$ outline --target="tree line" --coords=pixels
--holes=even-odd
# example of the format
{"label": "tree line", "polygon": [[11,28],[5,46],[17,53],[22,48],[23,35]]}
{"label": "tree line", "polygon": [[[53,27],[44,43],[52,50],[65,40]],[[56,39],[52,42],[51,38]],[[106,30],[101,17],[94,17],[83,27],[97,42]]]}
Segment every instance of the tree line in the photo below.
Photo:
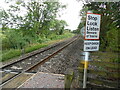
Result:
{"label": "tree line", "polygon": [[21,49],[26,46],[33,43],[40,43],[44,41],[42,40],[46,40],[53,39],[55,35],[62,35],[65,27],[67,24],[64,20],[60,20],[56,19],[59,14],[60,11],[66,8],[66,6],[61,4],[62,3],[56,2],[49,2],[45,1],[43,2],[35,0],[30,0],[27,2],[26,0],[26,2],[22,0],[17,0],[14,5],[10,5],[9,9],[7,10],[1,9],[0,12],[0,22],[2,26],[1,30],[2,44],[2,48],[3,50],[13,48],[13,49],[17,49],[19,48]]}

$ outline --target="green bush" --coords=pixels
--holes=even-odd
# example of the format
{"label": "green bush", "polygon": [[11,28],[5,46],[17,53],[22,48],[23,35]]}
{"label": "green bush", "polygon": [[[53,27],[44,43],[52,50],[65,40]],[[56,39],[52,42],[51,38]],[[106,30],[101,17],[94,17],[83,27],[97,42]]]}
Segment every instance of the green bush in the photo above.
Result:
{"label": "green bush", "polygon": [[21,51],[19,49],[15,50],[16,49],[13,49],[9,50],[2,54],[2,60],[0,61],[3,61],[16,57],[21,55]]}
{"label": "green bush", "polygon": [[120,45],[118,43],[118,38],[119,40],[118,34],[120,30],[120,29],[118,29],[114,27],[115,28],[111,28],[111,30],[107,32],[107,37],[106,38],[108,45],[107,49],[108,51],[112,51],[119,52],[120,51],[120,47],[119,49]]}
{"label": "green bush", "polygon": [[25,53],[28,53],[41,48],[49,46],[46,44],[37,44],[26,48],[25,51]]}
{"label": "green bush", "polygon": [[42,43],[50,41],[51,39],[44,37],[39,36],[37,40],[38,43]]}
{"label": "green bush", "polygon": [[[39,43],[34,42],[34,44],[27,45],[23,48],[25,48],[25,52],[23,53],[28,53],[41,48],[46,47],[48,46],[50,41],[58,40],[66,38],[72,37],[74,34],[67,32],[66,32],[62,35],[56,35],[53,33],[49,36],[47,37],[49,38],[43,37],[39,37],[40,41],[41,42],[36,41]],[[11,49],[9,50],[10,49],[2,51],[2,60],[0,61],[5,61],[10,59],[21,55],[22,54],[21,49]],[[18,43],[20,41],[19,39]]]}
{"label": "green bush", "polygon": [[[2,56],[2,60],[0,61],[5,61],[10,59],[21,55],[22,53],[20,49],[13,49],[9,50],[3,51]],[[28,47],[25,49],[25,53],[28,53],[41,48],[48,46],[47,44],[37,44],[30,47]]]}
{"label": "green bush", "polygon": [[69,32],[64,32],[64,34],[63,35],[59,35],[53,34],[50,36],[48,37],[52,40],[60,40],[58,39],[68,38],[73,36],[75,35]]}
{"label": "green bush", "polygon": [[12,48],[15,49],[20,49],[20,48],[25,46],[27,43],[25,38],[27,37],[23,37],[23,35],[19,32],[14,30],[8,29],[8,30],[5,31],[7,32],[4,32],[3,36],[4,34],[4,38],[2,38],[2,48],[5,49],[3,50]]}

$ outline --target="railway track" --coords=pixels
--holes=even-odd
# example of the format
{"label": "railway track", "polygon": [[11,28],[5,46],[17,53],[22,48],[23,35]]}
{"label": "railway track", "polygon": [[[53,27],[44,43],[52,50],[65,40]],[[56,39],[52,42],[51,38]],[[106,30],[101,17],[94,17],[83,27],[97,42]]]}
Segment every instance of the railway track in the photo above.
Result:
{"label": "railway track", "polygon": [[[79,36],[77,36],[73,37],[73,38],[61,43],[59,43],[46,49],[33,54],[21,59],[11,63],[0,68],[2,73],[2,79],[1,77],[2,84],[1,82],[0,87],[5,88],[17,88],[19,84],[13,86],[12,84],[14,83],[14,85],[16,80],[20,80],[20,81],[18,82],[24,83],[21,80],[23,80],[24,81],[31,77],[31,76],[35,74],[33,73],[36,68],[41,65],[48,61],[49,59],[56,55],[65,48],[71,44],[79,38]],[[24,80],[23,78],[24,76]]]}
{"label": "railway track", "polygon": [[67,43],[70,43],[68,42],[73,41],[71,40],[75,38],[75,37],[71,39],[70,39],[67,41],[59,43],[50,47],[37,52],[29,55],[23,58],[11,63],[0,68],[0,70],[1,68],[3,72],[3,70],[6,71],[12,71],[14,72],[19,71],[17,72],[22,71],[26,69],[32,65],[33,64],[40,61],[41,60],[50,55],[55,51],[59,49],[61,47]]}

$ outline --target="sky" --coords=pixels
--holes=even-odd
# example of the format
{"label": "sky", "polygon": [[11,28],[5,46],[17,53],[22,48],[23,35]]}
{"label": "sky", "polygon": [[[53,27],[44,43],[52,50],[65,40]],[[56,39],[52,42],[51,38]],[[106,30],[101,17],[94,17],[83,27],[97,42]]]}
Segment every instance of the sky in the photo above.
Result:
{"label": "sky", "polygon": [[67,4],[67,6],[66,10],[62,11],[64,12],[60,19],[62,19],[66,21],[69,26],[65,27],[68,29],[74,30],[77,29],[78,26],[80,22],[81,17],[80,16],[80,10],[81,10],[83,5],[82,2],[77,2],[77,0],[60,0],[60,2],[64,3],[62,4]]}
{"label": "sky", "polygon": [[[77,0],[59,0],[60,2],[68,6],[67,7],[67,8],[60,13],[62,13],[61,17],[57,18],[60,20],[65,20],[67,22],[68,26],[64,28],[73,30],[77,29],[78,26],[80,22],[81,17],[79,16],[80,14],[80,10],[81,10],[83,5],[82,2],[78,2]],[[4,3],[4,0],[0,0],[0,6],[7,9],[8,7],[8,5]]]}

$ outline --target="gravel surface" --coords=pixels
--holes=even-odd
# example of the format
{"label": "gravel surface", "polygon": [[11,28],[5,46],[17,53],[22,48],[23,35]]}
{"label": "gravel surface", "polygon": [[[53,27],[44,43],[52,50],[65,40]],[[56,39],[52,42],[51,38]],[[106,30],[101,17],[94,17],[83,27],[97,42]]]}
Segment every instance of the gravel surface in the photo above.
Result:
{"label": "gravel surface", "polygon": [[80,44],[84,42],[80,39],[77,40],[73,43],[67,47],[67,48],[62,51],[57,55],[52,58],[47,62],[45,62],[42,66],[38,67],[39,68],[35,71],[45,72],[59,74],[65,74],[66,70],[70,68],[77,68],[79,64],[81,58],[80,53],[81,55],[81,49],[84,47],[82,46],[84,45]]}
{"label": "gravel surface", "polygon": [[45,73],[40,72],[38,73],[26,82],[18,88],[64,88],[64,75],[59,75],[61,74],[57,75],[59,74]]}
{"label": "gravel surface", "polygon": [[[83,40],[80,38],[79,38],[70,45],[63,50],[48,61],[46,62],[35,70],[34,72],[38,72],[35,76],[26,82],[25,82],[23,86],[20,87],[23,88],[64,88],[64,75],[65,75],[67,70],[72,68],[73,69],[78,69],[78,66],[80,62],[81,58],[81,55],[80,57],[83,47]],[[15,64],[17,65],[11,66],[12,71],[13,70],[15,69],[24,70],[26,68],[26,64],[28,68],[28,66],[33,64],[39,61],[47,55],[49,55],[54,51],[58,49],[57,47],[51,50],[46,51],[48,52],[44,52],[38,55],[36,55],[28,59],[29,60],[22,61],[22,65],[21,63]],[[61,76],[62,73],[62,78]],[[77,74],[76,72],[75,74]],[[42,73],[43,72],[45,73]],[[58,75],[59,74],[61,75]]]}
{"label": "gravel surface", "polygon": [[83,47],[84,46],[80,43],[83,43],[83,39],[82,41],[80,38],[73,43],[67,47],[57,55],[52,58],[47,62],[46,62],[41,66],[36,69],[36,72],[38,72],[35,76],[23,84],[20,88],[64,88],[64,75],[65,75],[67,70],[72,68],[73,69],[79,68],[78,67],[79,63],[81,59],[80,57],[81,57],[80,55],[82,51],[81,50]]}

